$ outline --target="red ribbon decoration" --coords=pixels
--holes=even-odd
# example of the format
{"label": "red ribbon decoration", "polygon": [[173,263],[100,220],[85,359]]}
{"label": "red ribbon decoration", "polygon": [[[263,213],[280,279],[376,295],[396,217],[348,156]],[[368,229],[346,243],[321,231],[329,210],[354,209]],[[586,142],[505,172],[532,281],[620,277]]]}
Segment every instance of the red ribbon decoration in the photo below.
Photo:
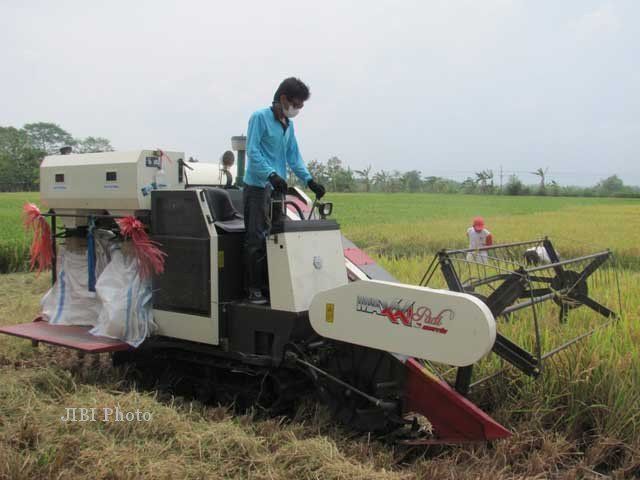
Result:
{"label": "red ribbon decoration", "polygon": [[152,273],[158,275],[164,272],[164,257],[167,255],[157,247],[161,244],[150,239],[147,234],[143,223],[131,215],[120,219],[115,219],[118,225],[121,233],[124,238],[131,238],[134,254],[138,261],[141,278],[145,279],[150,277]]}
{"label": "red ribbon decoration", "polygon": [[37,273],[39,274],[44,270],[51,268],[53,259],[53,252],[51,230],[49,224],[37,206],[32,203],[26,203],[23,207],[23,225],[26,230],[32,230],[33,237],[30,249],[30,270],[33,271],[37,264]]}

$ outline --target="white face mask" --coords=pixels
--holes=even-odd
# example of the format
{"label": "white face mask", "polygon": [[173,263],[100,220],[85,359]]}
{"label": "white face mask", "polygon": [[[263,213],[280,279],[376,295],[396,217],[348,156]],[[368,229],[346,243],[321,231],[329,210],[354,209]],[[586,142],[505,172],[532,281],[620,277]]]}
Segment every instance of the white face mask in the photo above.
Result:
{"label": "white face mask", "polygon": [[295,108],[291,105],[290,104],[288,108],[283,108],[283,112],[286,117],[288,118],[292,118],[296,116],[300,112],[300,108]]}

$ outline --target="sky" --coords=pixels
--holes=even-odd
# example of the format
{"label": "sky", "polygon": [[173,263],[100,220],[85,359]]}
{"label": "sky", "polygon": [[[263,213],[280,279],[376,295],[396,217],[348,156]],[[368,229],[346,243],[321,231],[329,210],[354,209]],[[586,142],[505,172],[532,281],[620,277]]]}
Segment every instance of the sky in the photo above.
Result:
{"label": "sky", "polygon": [[451,0],[193,1],[0,0],[0,126],[20,126],[37,120],[57,123],[76,137],[104,136],[119,150],[154,148],[182,151],[203,161],[216,161],[230,146],[230,137],[245,133],[251,112],[269,105],[280,80],[296,75],[310,86],[312,96],[294,122],[303,159],[325,161],[335,154],[354,170],[372,165],[373,170],[409,170],[461,180],[479,170],[492,169],[498,182],[501,167],[505,179],[514,172],[526,183],[537,183],[533,170],[548,167],[548,177],[564,185],[589,185],[617,173],[628,184],[640,185],[640,4],[635,0]]}

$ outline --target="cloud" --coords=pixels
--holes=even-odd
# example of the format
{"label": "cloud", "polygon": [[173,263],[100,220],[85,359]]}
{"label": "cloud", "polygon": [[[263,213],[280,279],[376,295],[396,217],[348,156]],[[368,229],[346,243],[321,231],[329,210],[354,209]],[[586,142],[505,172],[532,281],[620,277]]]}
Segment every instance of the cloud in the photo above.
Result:
{"label": "cloud", "polygon": [[621,21],[616,13],[612,3],[606,3],[593,10],[584,14],[573,23],[572,28],[580,37],[586,38],[607,33],[615,33],[621,29]]}

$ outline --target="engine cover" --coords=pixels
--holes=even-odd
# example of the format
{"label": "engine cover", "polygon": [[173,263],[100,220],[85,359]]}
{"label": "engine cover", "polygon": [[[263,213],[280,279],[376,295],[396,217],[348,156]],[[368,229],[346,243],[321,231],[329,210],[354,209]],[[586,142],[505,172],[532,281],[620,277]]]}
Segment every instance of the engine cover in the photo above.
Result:
{"label": "engine cover", "polygon": [[319,293],[313,299],[309,312],[312,327],[320,335],[333,339],[455,366],[468,366],[478,361],[490,351],[495,341],[496,331],[495,321],[488,307],[480,300],[467,294],[388,282],[369,280],[362,280]]}

